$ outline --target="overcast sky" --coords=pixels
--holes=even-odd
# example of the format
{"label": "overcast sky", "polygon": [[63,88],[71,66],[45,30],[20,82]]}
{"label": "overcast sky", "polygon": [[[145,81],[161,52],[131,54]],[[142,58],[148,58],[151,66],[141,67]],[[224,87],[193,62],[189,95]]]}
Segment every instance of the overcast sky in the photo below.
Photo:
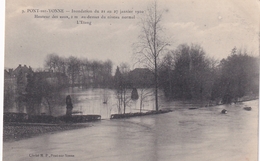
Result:
{"label": "overcast sky", "polygon": [[[91,21],[92,25],[82,25],[76,24],[76,20],[68,19],[47,19],[33,18],[35,14],[40,15],[51,15],[48,13],[22,13],[22,10],[33,9],[52,9],[57,8],[69,11],[72,9],[78,10],[82,9],[95,10],[145,10],[152,2],[148,0],[140,1],[134,0],[130,1],[122,0],[100,0],[97,2],[93,0],[25,0],[21,1],[13,0],[6,0],[5,57],[5,67],[16,68],[19,64],[31,66],[33,68],[43,67],[46,55],[53,53],[61,56],[68,57],[72,55],[81,58],[87,58],[91,60],[105,60],[110,59],[116,66],[121,62],[128,62],[132,65],[132,44],[137,41],[140,30],[138,15],[132,20],[90,20],[86,19],[86,21]],[[202,0],[159,0],[158,4],[160,8],[166,11],[163,17],[162,26],[164,27],[167,38],[171,44],[170,49],[175,49],[179,44],[186,43],[188,44],[193,43],[200,44],[204,49],[207,55],[219,59],[227,57],[234,46],[238,48],[245,48],[255,56],[259,54],[259,15],[260,1],[254,0],[220,0],[216,1]],[[89,15],[87,14],[72,14],[68,12],[62,15]],[[58,16],[63,14],[54,14]]]}

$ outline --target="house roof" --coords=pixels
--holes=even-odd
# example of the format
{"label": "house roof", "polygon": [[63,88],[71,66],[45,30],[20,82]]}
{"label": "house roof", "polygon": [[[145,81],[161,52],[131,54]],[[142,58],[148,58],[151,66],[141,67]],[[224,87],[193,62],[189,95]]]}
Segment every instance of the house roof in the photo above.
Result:
{"label": "house roof", "polygon": [[18,75],[19,72],[26,73],[32,73],[33,72],[31,67],[29,66],[28,68],[25,64],[23,67],[20,63],[19,65],[13,72],[14,75]]}

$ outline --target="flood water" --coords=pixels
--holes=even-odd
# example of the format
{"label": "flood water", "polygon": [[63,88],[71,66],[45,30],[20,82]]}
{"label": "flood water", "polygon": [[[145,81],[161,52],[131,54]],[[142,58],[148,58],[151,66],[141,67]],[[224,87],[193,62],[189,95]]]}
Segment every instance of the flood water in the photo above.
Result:
{"label": "flood water", "polygon": [[[85,115],[92,114],[101,115],[101,119],[109,119],[111,114],[115,114],[119,113],[118,108],[118,100],[117,96],[116,91],[111,89],[93,88],[88,89],[74,88],[70,88],[61,92],[61,98],[64,98],[64,102],[59,104],[55,105],[52,110],[52,115],[56,116],[61,115],[65,115],[66,111],[65,99],[67,95],[71,96],[73,104],[73,112],[82,112],[77,115]],[[143,96],[146,96],[142,100],[143,104],[142,105],[142,111],[145,112],[151,110],[155,110],[154,102],[153,89],[143,89]],[[140,112],[140,99],[136,100],[131,100],[131,94],[132,90],[130,89],[126,91],[126,107],[125,112]],[[48,113],[48,107],[42,106],[40,110],[41,113]],[[163,93],[161,93],[161,102],[165,101],[164,100]],[[123,113],[123,105],[121,105],[121,113]],[[139,90],[139,97],[141,97],[141,90]]]}
{"label": "flood water", "polygon": [[[109,119],[111,114],[119,113],[118,110],[118,100],[117,96],[116,91],[111,89],[95,88],[91,88],[85,89],[74,87],[76,88],[68,88],[62,91],[56,99],[51,101],[51,115],[56,116],[65,115],[66,109],[65,99],[67,95],[71,95],[73,106],[73,112],[81,112],[77,114],[85,115],[92,114],[101,115],[102,119]],[[154,103],[154,97],[151,89],[143,89],[142,110],[144,112],[151,110],[155,110]],[[140,99],[134,101],[130,99],[132,90],[130,89],[126,91],[126,112],[140,112]],[[50,114],[48,105],[45,99],[42,99],[42,103],[36,107],[38,112],[37,114],[41,114],[44,113],[48,115]],[[25,106],[19,108],[15,101],[13,101],[13,105],[11,107],[7,108],[5,112],[27,112]],[[161,93],[161,98],[163,101],[163,93]],[[141,90],[139,90],[139,94],[141,98]],[[123,111],[123,107],[121,107],[121,114]]]}
{"label": "flood water", "polygon": [[[37,137],[11,142],[4,142],[3,147],[3,161],[9,161],[60,160],[67,160],[110,161],[173,161],[171,160],[182,161],[256,161],[258,154],[258,100],[246,102],[238,104],[217,106],[213,107],[203,107],[198,109],[188,110],[191,105],[183,104],[180,102],[165,102],[161,102],[162,107],[173,109],[173,112],[157,115],[115,120],[108,120],[109,112],[107,106],[112,107],[111,113],[117,112],[117,108],[113,109],[113,99],[109,97],[107,105],[100,101],[100,95],[91,95],[91,92],[76,92],[73,96],[75,110],[81,110],[86,114],[92,113],[101,114],[103,119],[99,122],[88,123],[90,127],[51,134],[45,134]],[[127,109],[130,111],[138,110],[140,104],[134,103]],[[146,100],[145,108],[153,108],[153,104]],[[242,108],[246,106],[251,106],[253,111],[246,111]],[[220,113],[223,108],[228,110],[227,114]],[[90,100],[94,100],[94,106],[87,104]],[[101,107],[93,109],[91,107]]]}

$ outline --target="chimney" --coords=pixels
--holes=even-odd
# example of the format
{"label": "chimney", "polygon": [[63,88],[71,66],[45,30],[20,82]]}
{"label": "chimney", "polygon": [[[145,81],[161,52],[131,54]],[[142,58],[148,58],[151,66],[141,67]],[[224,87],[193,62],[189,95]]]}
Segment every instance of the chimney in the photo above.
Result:
{"label": "chimney", "polygon": [[14,69],[9,69],[9,73],[12,74],[13,70]]}

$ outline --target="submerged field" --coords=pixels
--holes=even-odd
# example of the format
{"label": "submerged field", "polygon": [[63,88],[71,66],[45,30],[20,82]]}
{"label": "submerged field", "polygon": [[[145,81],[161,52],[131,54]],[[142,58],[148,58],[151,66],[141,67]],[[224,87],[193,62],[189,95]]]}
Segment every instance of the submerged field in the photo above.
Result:
{"label": "submerged field", "polygon": [[[124,161],[138,160],[147,161],[169,160],[196,161],[217,161],[221,160],[232,161],[237,161],[248,160],[253,161],[257,160],[258,126],[258,100],[230,105],[223,105],[210,107],[206,107],[190,110],[190,105],[176,106],[172,108],[173,112],[159,115],[154,115],[115,120],[102,120],[98,122],[91,123],[91,127],[45,134],[22,140],[8,142],[4,142],[3,147],[3,160],[47,160],[52,158],[31,156],[30,154],[47,154],[48,157],[57,156],[64,156],[55,160],[71,160],[71,158],[65,156],[73,156],[73,160],[80,160],[103,161],[103,160]],[[253,107],[250,112],[243,109],[247,106]],[[222,109],[228,110],[227,114],[221,114]]]}

